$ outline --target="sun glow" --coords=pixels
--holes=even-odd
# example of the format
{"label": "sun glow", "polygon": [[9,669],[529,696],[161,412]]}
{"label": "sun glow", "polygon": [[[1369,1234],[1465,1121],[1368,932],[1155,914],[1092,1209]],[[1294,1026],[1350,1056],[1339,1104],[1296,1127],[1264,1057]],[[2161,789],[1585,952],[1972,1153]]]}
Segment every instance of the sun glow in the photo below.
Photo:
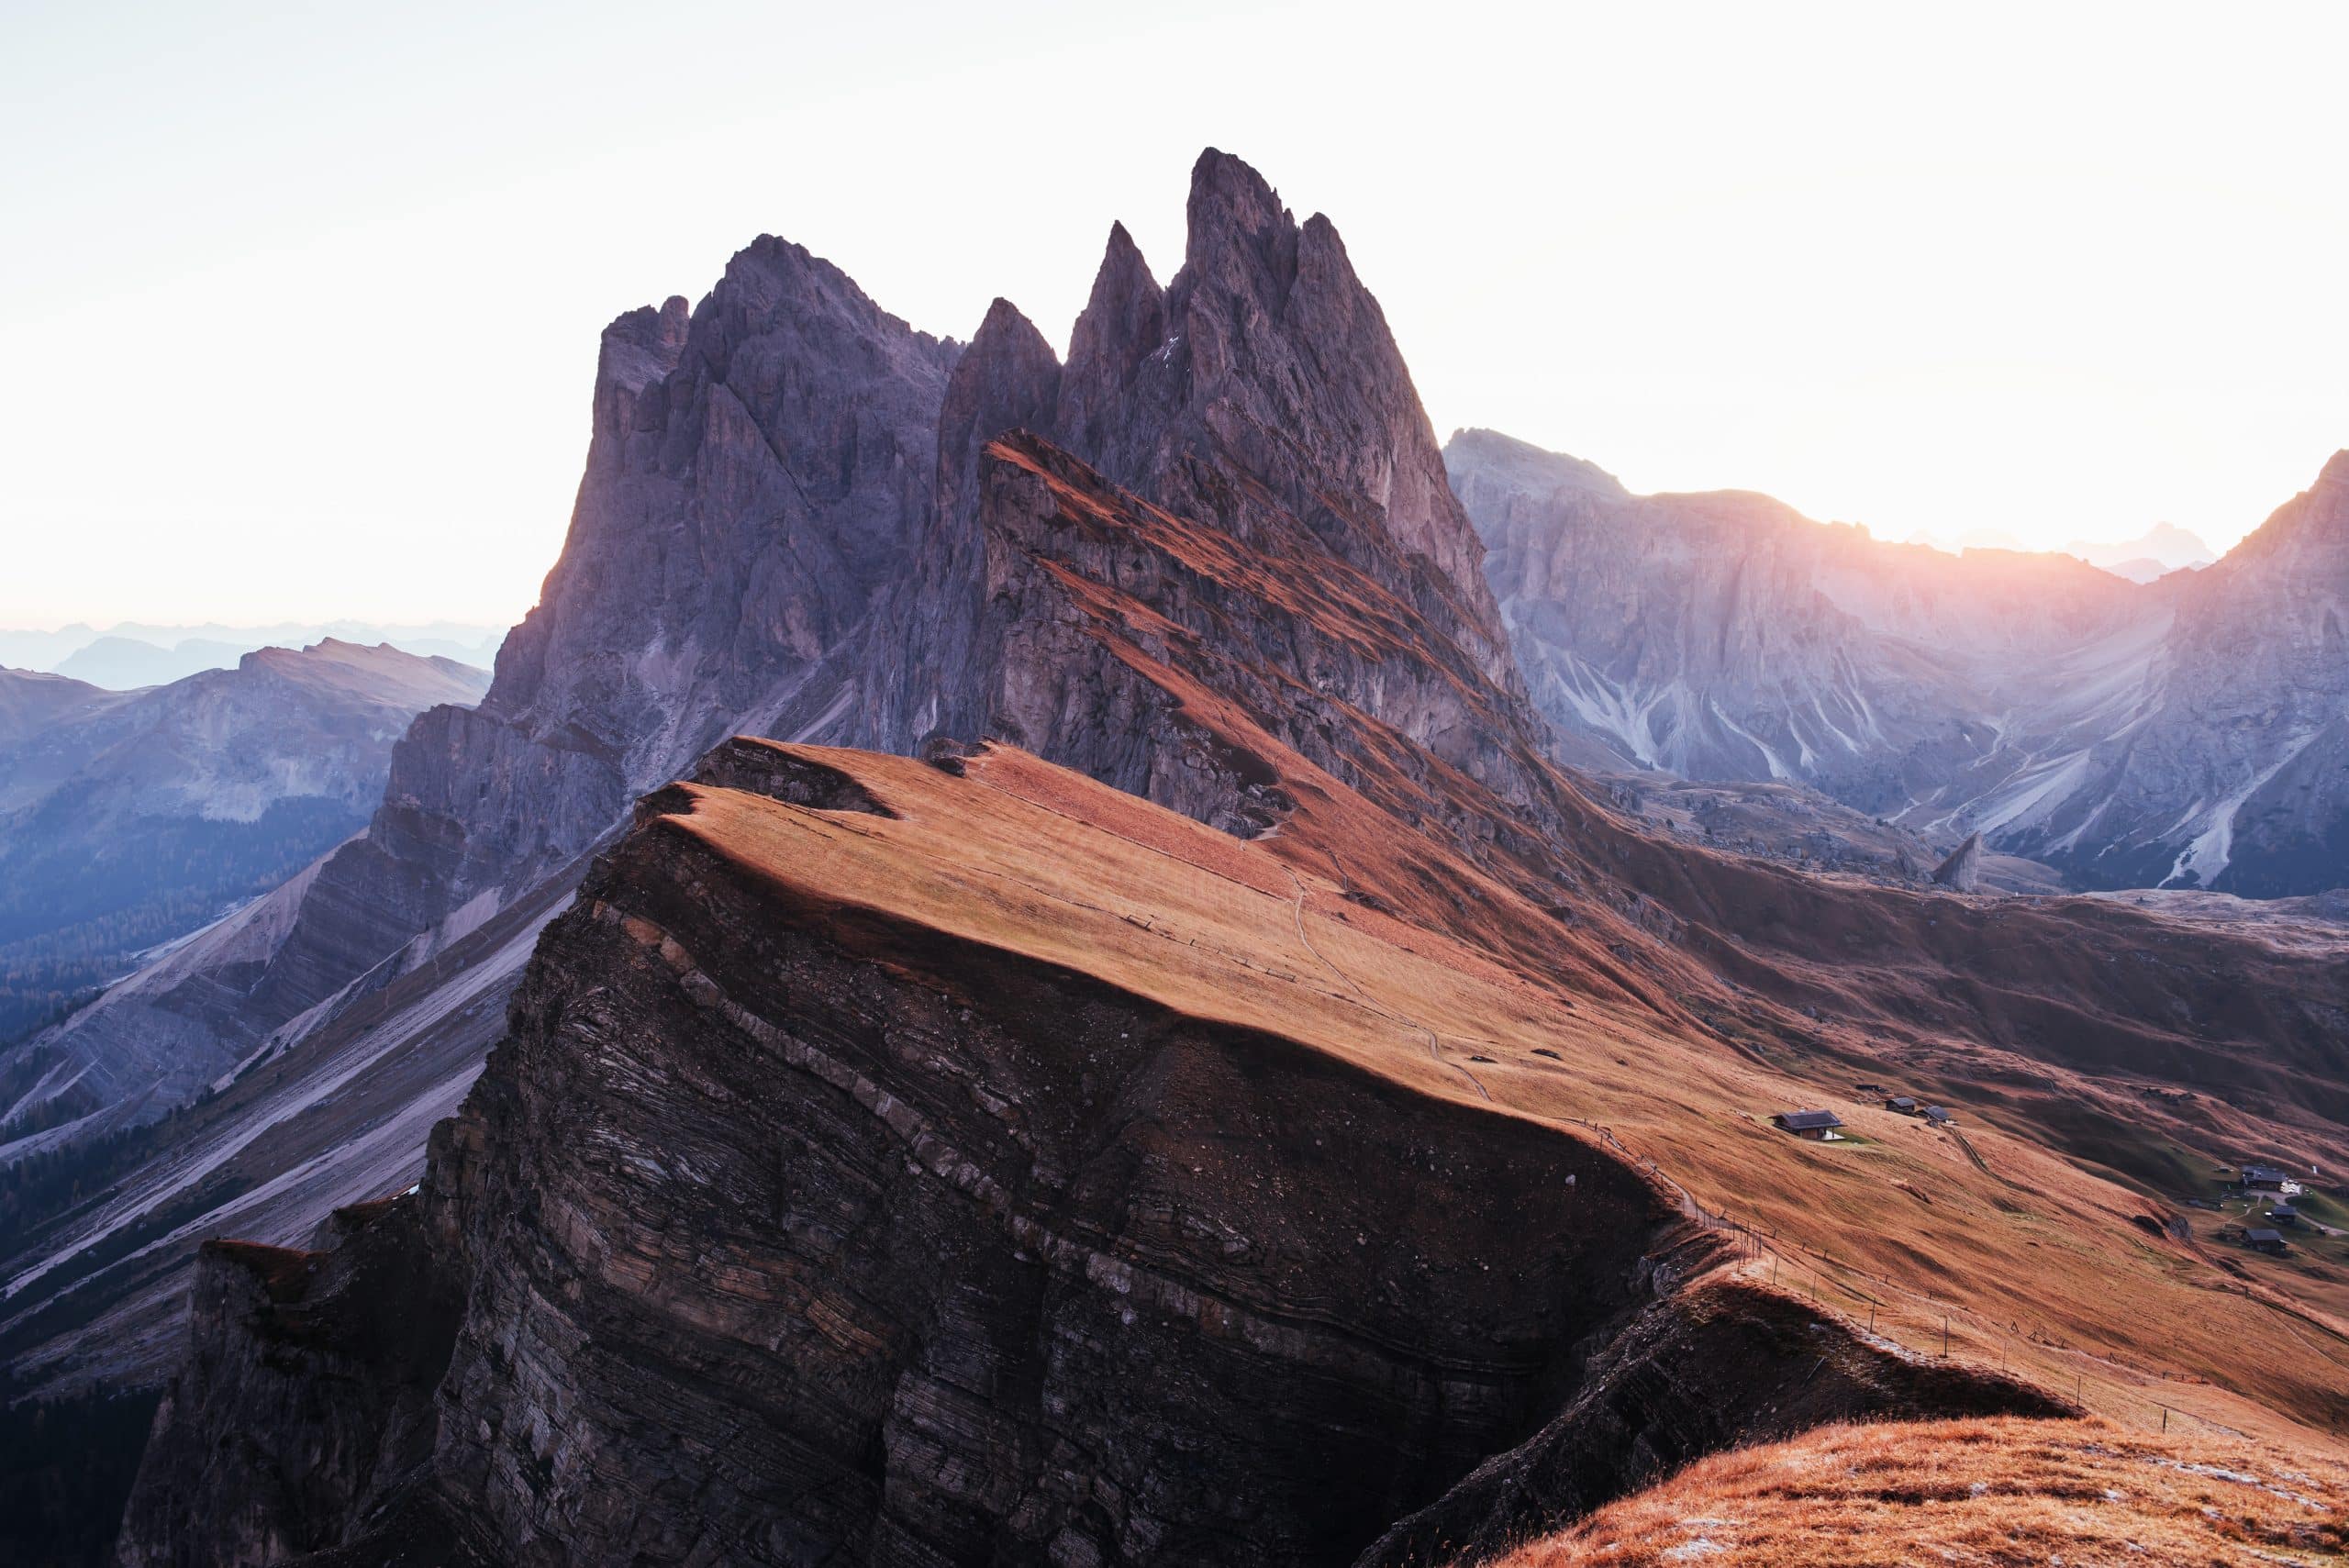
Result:
{"label": "sun glow", "polygon": [[1,219],[0,450],[1,619],[516,617],[558,550],[582,456],[596,328],[624,307],[707,289],[733,249],[771,229],[835,259],[887,307],[938,334],[967,336],[999,293],[1060,336],[1082,302],[1108,223],[1124,218],[1162,277],[1179,261],[1185,172],[1209,142],[1248,157],[1300,212],[1328,211],[1390,317],[1439,428],[1482,424],[1598,462],[1639,490],[1750,487],[1889,539],[1998,529],[2041,548],[2176,522],[2222,549],[2308,481],[2349,435],[2349,325],[2337,278],[2349,241],[2336,86],[2349,13],[2313,6],[2243,13],[1984,6],[1959,14],[1872,7],[1194,6],[1127,15],[1050,3],[1002,12],[904,4],[874,9],[688,5],[661,35],[693,68],[653,68],[640,12],[611,6],[372,12],[259,6],[121,17],[54,4],[17,9],[0,61]]}

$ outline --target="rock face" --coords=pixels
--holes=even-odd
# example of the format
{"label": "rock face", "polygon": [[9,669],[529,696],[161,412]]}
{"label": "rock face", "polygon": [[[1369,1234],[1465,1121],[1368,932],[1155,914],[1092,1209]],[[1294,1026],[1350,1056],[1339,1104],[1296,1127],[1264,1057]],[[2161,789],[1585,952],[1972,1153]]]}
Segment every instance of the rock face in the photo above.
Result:
{"label": "rock face", "polygon": [[[2102,840],[2129,880],[2214,889],[2255,897],[2319,892],[2349,884],[2349,450],[2333,455],[2311,488],[2287,504],[2219,562],[2176,582],[2174,625],[2161,648],[2158,695],[2142,727],[2099,740],[2087,761],[2100,791],[2050,820],[2050,835],[2074,834],[2068,852],[2083,862]],[[2171,812],[2189,805],[2182,828]],[[2099,805],[2103,816],[2091,824],[2085,813]]]}
{"label": "rock face", "polygon": [[[422,708],[476,700],[486,676],[446,661],[328,640],[301,651],[272,648],[244,655],[237,666],[136,693],[107,693],[57,676],[0,672],[0,1039],[22,1033],[47,995],[72,996],[120,973],[137,954],[201,928],[228,906],[265,892],[359,828],[383,789],[398,736]],[[49,1142],[157,1113],[235,1061],[178,1029],[122,1029],[129,1011],[106,1008],[8,1061],[0,1108],[0,1164]]]}
{"label": "rock face", "polygon": [[1594,467],[1483,431],[1462,431],[1446,450],[1453,483],[1487,541],[1489,572],[1536,699],[1553,722],[1607,742],[1638,763],[1700,779],[1786,779],[1811,784],[1850,806],[1937,836],[1980,831],[1991,848],[2047,862],[2082,886],[2194,886],[2260,895],[2316,892],[2349,878],[2349,789],[2339,763],[2349,672],[2339,633],[2349,557],[2349,457],[2335,457],[2317,484],[2218,564],[2146,586],[2065,558],[1884,544],[1848,525],[1818,525],[1764,497],[1743,495],[1631,496]]}
{"label": "rock face", "polygon": [[[634,795],[678,773],[725,733],[769,728],[829,650],[860,628],[881,586],[904,575],[927,523],[939,407],[957,350],[882,312],[836,269],[796,246],[765,237],[739,254],[696,311],[679,299],[622,316],[605,333],[594,395],[589,455],[568,540],[535,608],[501,648],[496,676],[477,706],[448,703],[427,710],[395,748],[366,834],[336,853],[308,880],[294,918],[249,932],[230,971],[177,969],[136,978],[145,1018],[191,1066],[159,1086],[165,1105],[259,1050],[284,1051],[358,997],[423,964],[551,877],[576,876],[581,855],[618,823]],[[70,1025],[60,1046],[94,1061],[118,1051],[113,1035],[83,1040]]]}
{"label": "rock face", "polygon": [[[386,1051],[385,1029],[414,1029],[419,1095],[442,1096],[453,1080],[449,1050],[510,994],[512,939],[564,891],[635,794],[677,773],[718,735],[736,730],[914,751],[931,739],[1015,734],[1046,755],[1216,821],[1260,829],[1280,808],[1269,773],[1104,639],[1102,606],[1067,595],[1026,563],[1033,549],[1082,538],[1061,521],[1063,506],[1122,507],[1097,472],[1041,438],[985,455],[1010,430],[1067,430],[1149,494],[1190,506],[1232,538],[1201,553],[1197,529],[1155,512],[1152,530],[1100,540],[1097,567],[1170,577],[1164,607],[1142,645],[1269,706],[1310,753],[1337,762],[1332,735],[1361,751],[1352,710],[1378,716],[1442,757],[1410,767],[1476,769],[1515,797],[1556,790],[1529,774],[1531,722],[1495,684],[1513,679],[1465,517],[1440,481],[1441,456],[1384,321],[1326,219],[1297,224],[1253,170],[1212,152],[1195,170],[1189,257],[1163,289],[1116,228],[1065,372],[1016,309],[999,305],[966,356],[888,317],[829,265],[774,239],[747,250],[701,306],[632,312],[607,332],[594,405],[595,432],[572,536],[538,610],[510,639],[481,708],[427,712],[395,753],[390,784],[367,833],[236,923],[120,987],[113,1006],[209,1074],[249,1062],[213,1113],[239,1178],[191,1178],[176,1160],[144,1167],[102,1218],[76,1219],[14,1267],[29,1301],[91,1248],[202,1232],[191,1201],[239,1206],[242,1184],[348,1196],[340,1154],[308,1137],[251,1139],[250,1127],[307,1106],[307,1074],[325,1084]],[[142,1331],[44,1344],[43,1362],[83,1375],[152,1374]],[[1428,816],[1476,815],[1442,778],[1393,779],[1390,793]],[[308,1229],[286,1207],[258,1229],[232,1206],[211,1222],[284,1243]],[[148,1273],[109,1268],[101,1288],[155,1300]],[[1329,611],[1309,626],[1283,608],[1302,586]],[[1267,640],[1261,656],[1232,645],[1239,616]],[[349,1170],[385,1170],[378,1149]]]}
{"label": "rock face", "polygon": [[1482,570],[1483,545],[1446,484],[1433,434],[1376,302],[1355,276],[1333,225],[1319,215],[1299,226],[1257,172],[1213,149],[1193,169],[1185,264],[1163,290],[1121,225],[1115,226],[1064,368],[1017,309],[998,300],[956,372],[940,441],[939,541],[889,624],[914,628],[914,645],[876,647],[861,683],[874,697],[873,719],[846,737],[885,749],[910,750],[934,735],[1006,734],[1102,777],[1085,748],[1119,742],[1096,728],[1010,710],[987,694],[986,622],[1004,617],[999,582],[972,570],[985,550],[978,527],[985,443],[1015,428],[1047,439],[1102,480],[1168,513],[1211,526],[1242,548],[1297,552],[1271,535],[1292,535],[1436,625],[1486,682],[1513,687],[1515,671]]}
{"label": "rock face", "polygon": [[[1041,715],[983,644],[1006,610],[982,575],[981,448],[1014,428],[1065,436],[1066,449],[1153,504],[1212,518],[1250,549],[1266,528],[1312,535],[1311,557],[1333,556],[1444,629],[1461,657],[1491,682],[1514,681],[1474,530],[1443,480],[1442,456],[1383,317],[1326,218],[1297,224],[1253,169],[1212,150],[1194,169],[1186,264],[1162,291],[1121,228],[1115,229],[1064,373],[1026,319],[998,301],[968,356],[884,313],[830,264],[771,237],[740,253],[707,300],[630,312],[606,331],[593,407],[594,434],[571,533],[537,609],[509,636],[480,706],[429,710],[394,753],[389,784],[367,832],[318,870],[291,926],[252,933],[228,1007],[212,972],[141,976],[141,989],[206,1069],[295,1044],[355,998],[418,966],[546,879],[571,875],[638,795],[674,776],[729,732],[830,740],[909,752],[931,737],[1008,733],[1089,773],[1141,778],[1136,744],[1079,711]],[[1451,753],[1484,744],[1457,724]],[[1395,707],[1406,727],[1446,721]]]}
{"label": "rock face", "polygon": [[1984,857],[1981,836],[1978,832],[1971,834],[1933,870],[1932,880],[1936,884],[1961,892],[1975,892],[1980,884],[1982,862]]}
{"label": "rock face", "polygon": [[[1918,1368],[1751,1287],[1686,1284],[1717,1260],[1660,1187],[1597,1141],[1496,1110],[1408,1032],[1365,1037],[1360,1002],[1306,984],[1287,964],[1344,951],[1381,975],[1425,963],[1348,916],[1305,915],[1297,867],[1083,779],[996,749],[935,769],[896,758],[740,743],[712,758],[702,784],[661,792],[540,947],[503,1045],[462,1118],[442,1128],[420,1193],[351,1218],[332,1254],[217,1251],[198,1278],[197,1357],[170,1395],[122,1545],[125,1563],[206,1563],[341,1547],[345,1562],[389,1562],[419,1535],[483,1562],[1347,1563],[1401,1515],[1541,1517],[1726,1442],[1863,1411],[2054,1411],[2055,1404],[2002,1380]],[[1742,1379],[1691,1404],[1675,1368],[1736,1345]],[[412,1281],[396,1336],[368,1293],[396,1269]],[[417,1420],[429,1407],[439,1435],[419,1465]],[[1376,841],[1361,844],[1364,872],[1386,888]],[[1425,1561],[1393,1542],[1368,1562]],[[1532,1451],[1468,1473],[1530,1437]],[[363,1396],[320,1400],[345,1375]]]}

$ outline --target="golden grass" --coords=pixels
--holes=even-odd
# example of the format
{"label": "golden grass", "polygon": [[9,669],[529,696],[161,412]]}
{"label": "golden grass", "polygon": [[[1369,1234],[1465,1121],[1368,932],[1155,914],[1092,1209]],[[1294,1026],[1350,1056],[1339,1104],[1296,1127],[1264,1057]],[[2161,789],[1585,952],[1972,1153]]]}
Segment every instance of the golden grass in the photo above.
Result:
{"label": "golden grass", "polygon": [[[1990,1170],[1976,1170],[1947,1134],[1852,1099],[1840,1073],[1758,1062],[1626,993],[1568,929],[1464,862],[1439,862],[1485,927],[1511,927],[1509,944],[1400,919],[1345,895],[1367,888],[1399,908],[1440,851],[1325,777],[1295,779],[1301,805],[1275,836],[1247,843],[1008,748],[991,748],[959,778],[908,759],[796,746],[786,750],[855,778],[896,816],[810,810],[734,791],[688,785],[686,813],[665,820],[764,880],[780,901],[852,940],[862,909],[956,940],[1077,969],[1168,1008],[1283,1037],[1426,1094],[1549,1124],[1653,1162],[1664,1184],[1776,1234],[1776,1245],[1733,1265],[1916,1352],[1952,1356],[2011,1371],[2133,1429],[2195,1423],[2328,1447],[2349,1385],[2349,1350],[2337,1325],[2221,1271],[2199,1250],[2133,1226],[2145,1201],[1993,1127],[1968,1129]],[[1774,1110],[1822,1104],[1834,1106],[1858,1138],[1828,1146],[1797,1140],[1767,1125]],[[1508,956],[1548,932],[1553,962],[1536,978]]]}
{"label": "golden grass", "polygon": [[1823,1428],[1792,1440],[1720,1455],[1501,1560],[1501,1568],[1715,1564],[1724,1568],[1871,1568],[1875,1565],[2254,1564],[2339,1562],[2349,1538],[2349,1469],[2332,1460],[2281,1456],[2247,1441],[2143,1434],[2098,1421],[1974,1420]]}

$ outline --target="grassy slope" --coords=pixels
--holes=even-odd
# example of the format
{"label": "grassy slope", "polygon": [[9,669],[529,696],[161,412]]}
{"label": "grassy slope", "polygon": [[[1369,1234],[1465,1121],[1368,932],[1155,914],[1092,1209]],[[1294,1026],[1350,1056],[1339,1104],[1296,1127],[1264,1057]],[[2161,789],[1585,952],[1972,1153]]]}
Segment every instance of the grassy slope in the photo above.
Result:
{"label": "grassy slope", "polygon": [[1936,1562],[1958,1564],[2141,1563],[2234,1565],[2336,1562],[2349,1545],[2349,1470],[2332,1459],[2281,1455],[2243,1440],[2139,1433],[2102,1423],[1978,1420],[1822,1429],[1791,1441],[1721,1455],[1502,1560],[1502,1568],[1733,1562],[1743,1568],[1860,1568]]}
{"label": "grassy slope", "polygon": [[[1726,1209],[1777,1238],[1735,1267],[1808,1296],[1913,1350],[1938,1352],[1945,1317],[1954,1356],[2013,1368],[2126,1427],[2159,1428],[2165,1405],[2200,1422],[2321,1446],[2341,1412],[2349,1364],[2341,1326],[2267,1284],[2222,1271],[2202,1247],[2140,1228],[2148,1203],[2012,1134],[1976,1126],[1978,1170],[1947,1134],[1852,1101],[1831,1059],[1816,1074],[1740,1052],[1664,999],[1642,1000],[1621,979],[1601,931],[1567,928],[1323,778],[1294,776],[1299,806],[1275,836],[1245,843],[1008,749],[989,751],[962,779],[905,759],[795,747],[795,754],[851,774],[896,816],[806,809],[737,792],[691,785],[691,814],[669,818],[850,935],[872,925],[877,958],[918,969],[921,958],[860,912],[1071,966],[1179,1010],[1264,1029],[1356,1063],[1420,1093],[1568,1126],[1655,1164],[1662,1179],[1709,1212]],[[1475,910],[1466,928],[1509,927],[1471,942],[1385,913],[1423,892],[1432,868]],[[1774,1109],[1833,1103],[1859,1137],[1829,1146],[1800,1142],[1767,1127]],[[1540,972],[1508,958],[1548,937]]]}

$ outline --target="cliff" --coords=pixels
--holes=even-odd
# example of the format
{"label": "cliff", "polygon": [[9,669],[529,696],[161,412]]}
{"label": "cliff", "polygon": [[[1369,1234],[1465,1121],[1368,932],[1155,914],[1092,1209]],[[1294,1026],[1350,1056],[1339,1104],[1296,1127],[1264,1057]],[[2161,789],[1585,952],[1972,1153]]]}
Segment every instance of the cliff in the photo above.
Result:
{"label": "cliff", "polygon": [[[1493,962],[1342,897],[1312,852],[1244,842],[1003,748],[932,765],[877,755],[735,742],[689,784],[658,793],[540,946],[502,1044],[462,1118],[440,1130],[420,1191],[379,1207],[326,1256],[217,1249],[199,1278],[197,1353],[169,1396],[123,1543],[126,1563],[236,1562],[340,1547],[339,1562],[388,1561],[417,1535],[455,1537],[484,1561],[1349,1562],[1407,1512],[1570,1511],[1699,1452],[1838,1413],[2056,1409],[2014,1383],[1925,1366],[1726,1270],[1730,1247],[1684,1218],[1674,1193],[1596,1136],[1522,1109],[1523,1044],[1490,1077],[1410,1020],[1417,1012],[1487,1027],[1531,999]],[[419,1373],[438,1371],[431,1459],[417,1462]],[[405,1277],[399,1335],[384,1333],[377,1281]],[[1556,1481],[1534,1454],[1590,1451]],[[1368,867],[1407,851],[1366,842]],[[362,1397],[320,1400],[346,1378]]]}
{"label": "cliff", "polygon": [[1649,766],[1699,780],[1795,780],[1948,844],[1978,831],[1990,848],[2045,861],[2078,887],[2181,886],[2265,896],[2321,892],[2349,877],[2349,799],[2341,787],[2349,554],[2349,459],[2335,457],[2314,484],[2216,565],[2139,584],[2065,556],[1883,543],[1853,525],[1821,525],[1754,494],[1633,496],[1592,465],[1487,431],[1462,430],[1445,450],[1453,483],[1486,542],[1486,568],[1536,701],[1553,722]]}

